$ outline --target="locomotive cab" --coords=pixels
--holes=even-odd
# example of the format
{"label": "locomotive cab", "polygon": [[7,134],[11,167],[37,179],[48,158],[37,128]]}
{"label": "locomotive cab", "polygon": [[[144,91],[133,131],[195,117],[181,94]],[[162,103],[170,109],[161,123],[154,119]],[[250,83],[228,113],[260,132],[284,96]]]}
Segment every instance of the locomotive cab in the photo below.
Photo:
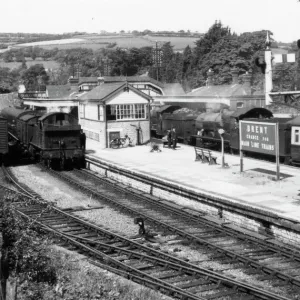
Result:
{"label": "locomotive cab", "polygon": [[60,112],[53,112],[44,115],[38,119],[38,125],[31,143],[33,153],[38,149],[43,149],[37,154],[46,165],[59,164],[62,169],[68,164],[72,165],[74,159],[81,159],[83,155],[82,149],[80,149],[80,131],[81,127],[78,123],[78,120],[73,116],[69,114]]}

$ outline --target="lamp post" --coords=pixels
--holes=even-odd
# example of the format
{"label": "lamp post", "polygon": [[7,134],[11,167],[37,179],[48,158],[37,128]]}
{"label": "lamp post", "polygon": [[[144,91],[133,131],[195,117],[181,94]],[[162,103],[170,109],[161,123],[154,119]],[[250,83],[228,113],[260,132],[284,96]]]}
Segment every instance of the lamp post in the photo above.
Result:
{"label": "lamp post", "polygon": [[224,129],[220,128],[218,131],[218,134],[219,132],[221,138],[222,154],[222,168],[225,168],[225,164],[224,149],[224,141],[223,134],[225,133]]}

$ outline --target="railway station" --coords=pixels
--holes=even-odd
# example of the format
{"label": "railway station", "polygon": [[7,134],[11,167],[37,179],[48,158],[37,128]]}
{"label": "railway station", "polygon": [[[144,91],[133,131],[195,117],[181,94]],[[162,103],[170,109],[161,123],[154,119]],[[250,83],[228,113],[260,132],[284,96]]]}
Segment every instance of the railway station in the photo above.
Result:
{"label": "railway station", "polygon": [[[287,110],[289,115],[276,114],[271,101],[282,96],[285,104],[299,95],[300,91],[272,92],[272,57],[267,34],[267,47],[264,58],[265,78],[263,90],[254,90],[251,85],[251,74],[232,68],[230,84],[215,85],[213,81],[214,71],[208,69],[206,84],[185,94],[180,83],[162,83],[147,76],[133,76],[77,77],[71,76],[67,85],[46,87],[44,91],[19,93],[23,107],[12,107],[11,101],[0,110],[0,158],[4,175],[9,183],[20,187],[21,193],[0,185],[1,190],[32,200],[16,209],[29,220],[39,215],[33,222],[47,232],[56,235],[73,250],[79,250],[93,258],[95,265],[144,284],[146,278],[150,287],[181,299],[196,299],[203,292],[211,300],[234,294],[234,299],[243,299],[243,293],[250,295],[249,299],[283,299],[263,289],[266,280],[279,291],[283,285],[285,295],[293,288],[293,297],[297,300],[300,283],[300,209],[300,171],[300,117],[297,108]],[[253,274],[257,275],[255,288],[247,280],[233,281]],[[214,265],[216,261],[222,265],[221,269]],[[300,41],[297,49],[300,55]]]}

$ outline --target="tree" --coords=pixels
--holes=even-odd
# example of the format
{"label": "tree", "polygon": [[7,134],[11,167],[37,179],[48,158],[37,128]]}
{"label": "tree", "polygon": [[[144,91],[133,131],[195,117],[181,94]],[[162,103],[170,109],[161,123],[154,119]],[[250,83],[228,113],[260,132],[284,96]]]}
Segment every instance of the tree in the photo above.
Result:
{"label": "tree", "polygon": [[41,64],[36,64],[25,70],[21,77],[28,91],[29,90],[39,90],[42,85],[47,85],[49,80],[49,76],[47,74],[43,65]]}

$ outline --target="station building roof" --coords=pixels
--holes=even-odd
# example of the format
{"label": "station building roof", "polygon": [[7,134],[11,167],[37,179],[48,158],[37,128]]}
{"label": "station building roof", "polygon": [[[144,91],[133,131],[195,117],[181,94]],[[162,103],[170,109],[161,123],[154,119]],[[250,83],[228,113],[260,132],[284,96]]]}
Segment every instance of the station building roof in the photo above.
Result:
{"label": "station building roof", "polygon": [[72,92],[75,92],[71,89],[70,85],[49,85],[45,88],[47,88],[47,92],[49,100],[50,99],[70,99]]}
{"label": "station building roof", "polygon": [[125,89],[126,89],[130,90],[144,98],[145,98],[149,101],[152,100],[152,97],[147,95],[129,84],[124,82],[120,82],[122,83],[108,83],[100,85],[96,87],[89,92],[86,93],[79,98],[77,99],[80,101],[87,101],[96,102],[94,101],[104,102],[125,91]]}

